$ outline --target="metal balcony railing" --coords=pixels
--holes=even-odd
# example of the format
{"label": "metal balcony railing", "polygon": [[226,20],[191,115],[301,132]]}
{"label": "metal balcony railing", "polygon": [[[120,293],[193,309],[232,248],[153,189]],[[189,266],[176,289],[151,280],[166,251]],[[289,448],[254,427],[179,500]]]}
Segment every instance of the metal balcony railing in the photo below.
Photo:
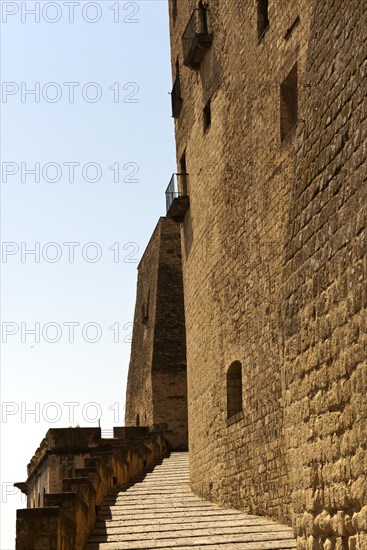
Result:
{"label": "metal balcony railing", "polygon": [[182,40],[184,59],[184,64],[192,69],[197,70],[200,66],[202,60],[206,52],[211,46],[213,38],[212,34],[208,31],[208,9],[202,6],[202,7],[194,9],[183,35]]}
{"label": "metal balcony railing", "polygon": [[182,175],[180,174],[174,173],[171,178],[170,182],[166,190],[166,212],[168,213],[169,209],[172,204],[174,199],[179,197],[178,182],[178,178]]}
{"label": "metal balcony railing", "polygon": [[183,101],[181,95],[181,89],[179,73],[178,75],[177,73],[171,94],[172,110],[172,117],[177,118],[178,118],[179,114],[180,113]]}
{"label": "metal balcony railing", "polygon": [[166,197],[166,207],[167,217],[180,222],[182,221],[189,207],[189,198],[187,194],[187,180],[188,174],[184,173],[176,173],[173,174],[165,193]]}

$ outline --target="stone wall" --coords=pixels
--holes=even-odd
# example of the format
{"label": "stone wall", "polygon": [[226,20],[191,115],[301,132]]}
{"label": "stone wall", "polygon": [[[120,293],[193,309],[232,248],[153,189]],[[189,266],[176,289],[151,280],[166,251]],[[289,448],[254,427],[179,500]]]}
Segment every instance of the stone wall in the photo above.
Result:
{"label": "stone wall", "polygon": [[[17,511],[16,537],[16,550],[43,550],[48,547],[57,550],[73,549],[83,550],[94,527],[99,508],[109,493],[132,482],[143,471],[161,461],[168,454],[168,444],[159,433],[150,432],[147,428],[114,428],[114,437],[110,439],[101,439],[101,430],[97,428],[50,429],[28,466],[28,477],[26,482],[15,484],[27,495],[28,507]],[[63,468],[67,463],[67,470]]]}
{"label": "stone wall", "polygon": [[304,123],[300,126],[295,144],[296,176],[287,210],[281,293],[283,305],[285,433],[296,530],[302,548],[324,542],[326,548],[367,548],[367,331],[367,182],[367,113],[366,90],[367,64],[367,2],[328,2],[317,2],[313,11],[305,71],[309,86],[303,113]]}
{"label": "stone wall", "polygon": [[133,426],[138,423],[159,428],[174,449],[187,449],[187,398],[186,351],[180,231],[178,224],[166,218],[160,219],[138,267],[138,280],[131,355],[126,396],[126,426]]}
{"label": "stone wall", "polygon": [[[177,2],[177,17],[173,18],[173,1],[169,2],[173,76],[179,61],[183,105],[175,123],[178,167],[185,153],[191,206],[182,225],[182,240],[187,352],[191,483],[194,491],[210,499],[294,524],[300,548],[361,548],[366,542],[366,429],[366,232],[366,25],[367,2],[356,0],[269,0],[269,27],[260,38],[257,25],[258,1],[209,2],[208,19],[214,42],[197,71],[184,67],[181,38],[196,3],[186,0]],[[226,372],[235,360],[242,364],[243,413],[227,419]],[[297,125],[282,139],[281,128],[295,105],[287,109],[287,76],[297,74]],[[211,125],[205,130],[203,110],[210,99]]]}
{"label": "stone wall", "polygon": [[75,430],[63,429],[49,430],[27,467],[27,486],[26,490],[27,498],[27,508],[33,508],[43,506],[43,498],[45,493],[55,493],[62,490],[63,478],[74,477],[76,468],[84,467],[84,459],[91,456],[91,449],[97,445],[101,437],[101,432],[99,428],[86,428],[80,429],[76,428]]}

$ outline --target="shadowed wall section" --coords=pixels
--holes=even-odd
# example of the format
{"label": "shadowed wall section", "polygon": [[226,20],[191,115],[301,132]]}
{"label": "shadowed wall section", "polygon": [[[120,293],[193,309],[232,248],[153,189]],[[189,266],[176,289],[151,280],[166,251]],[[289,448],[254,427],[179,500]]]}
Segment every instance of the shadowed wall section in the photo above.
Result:
{"label": "shadowed wall section", "polygon": [[180,226],[167,218],[161,217],[138,267],[138,280],[131,355],[126,396],[126,426],[133,426],[137,424],[153,426],[163,431],[173,449],[187,449],[187,393],[185,325],[181,256]]}

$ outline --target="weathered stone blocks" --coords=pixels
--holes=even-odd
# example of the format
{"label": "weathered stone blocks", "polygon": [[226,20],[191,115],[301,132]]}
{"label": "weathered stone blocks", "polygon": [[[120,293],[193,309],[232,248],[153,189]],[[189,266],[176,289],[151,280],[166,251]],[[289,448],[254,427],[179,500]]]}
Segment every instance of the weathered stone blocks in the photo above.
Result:
{"label": "weathered stone blocks", "polygon": [[181,242],[179,224],[167,218],[160,218],[138,268],[138,280],[131,353],[126,398],[126,416],[125,421],[128,428],[138,424],[154,426],[163,433],[173,449],[187,450],[188,439],[187,416],[187,385],[185,324],[183,292]]}
{"label": "weathered stone blocks", "polygon": [[[177,17],[170,21],[173,72],[179,62],[183,105],[175,124],[178,166],[184,154],[189,178],[190,209],[181,228],[186,325],[191,483],[195,492],[222,503],[239,506],[294,524],[300,549],[367,548],[363,511],[367,501],[366,472],[367,448],[367,368],[366,357],[367,335],[367,211],[367,128],[366,71],[367,11],[366,1],[269,0],[269,27],[259,41],[257,34],[257,1],[209,2],[208,11],[214,41],[196,72],[183,67],[181,37],[194,7],[188,0],[179,3]],[[296,62],[298,67],[298,123],[283,142],[280,138],[280,86]],[[226,420],[226,372],[235,360],[243,365],[243,417],[229,426]],[[211,128],[203,131],[203,108],[211,100]],[[297,16],[301,19],[285,39]]]}

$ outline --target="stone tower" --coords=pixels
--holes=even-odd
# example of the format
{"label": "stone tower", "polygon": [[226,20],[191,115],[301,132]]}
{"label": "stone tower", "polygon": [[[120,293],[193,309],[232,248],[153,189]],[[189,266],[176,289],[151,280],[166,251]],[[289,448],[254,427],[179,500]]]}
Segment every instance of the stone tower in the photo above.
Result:
{"label": "stone tower", "polygon": [[367,274],[366,85],[367,1],[359,0],[239,0],[196,2],[191,0],[169,0],[173,82],[171,111],[175,119],[178,172],[188,174],[179,180],[177,201],[188,211],[181,219],[187,353],[191,483],[195,492],[215,501],[263,514],[294,525],[300,548],[367,548],[367,484],[365,474],[367,451],[366,278]]}
{"label": "stone tower", "polygon": [[127,426],[150,426],[161,431],[173,449],[187,449],[187,398],[186,353],[180,230],[179,225],[172,220],[162,217],[159,221],[138,267],[138,278],[137,295],[134,319],[132,347],[126,397],[126,414],[125,421]]}

